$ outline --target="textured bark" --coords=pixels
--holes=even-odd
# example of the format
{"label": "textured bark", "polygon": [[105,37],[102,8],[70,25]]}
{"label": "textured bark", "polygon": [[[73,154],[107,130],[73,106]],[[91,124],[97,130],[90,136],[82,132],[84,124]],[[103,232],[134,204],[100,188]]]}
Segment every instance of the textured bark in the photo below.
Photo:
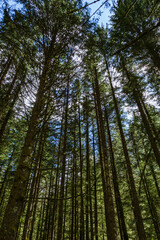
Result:
{"label": "textured bark", "polygon": [[64,130],[64,134],[63,151],[62,168],[61,180],[60,191],[60,197],[58,211],[58,223],[57,236],[57,240],[62,240],[62,234],[63,218],[63,214],[64,196],[64,190],[65,178],[66,160],[66,152],[67,136],[68,118],[68,109],[69,91],[69,80],[68,80],[66,92],[67,92],[66,101],[65,117]]}
{"label": "textured bark", "polygon": [[124,134],[122,126],[121,119],[118,106],[117,100],[115,96],[114,88],[113,87],[111,78],[108,66],[107,59],[106,62],[106,66],[111,89],[115,109],[116,113],[117,121],[119,129],[124,154],[126,163],[127,170],[129,181],[129,186],[130,194],[132,202],[133,210],[136,223],[137,231],[140,240],[141,239],[146,240],[146,236],[144,228],[143,221],[141,213],[141,208],[140,210],[139,202],[136,190],[133,174],[130,160],[128,152],[127,145]]}
{"label": "textured bark", "polygon": [[96,98],[97,106],[97,110],[99,122],[99,132],[101,141],[102,153],[102,163],[101,161],[102,169],[104,176],[105,182],[103,183],[104,191],[105,204],[106,212],[106,218],[107,234],[108,240],[118,239],[117,238],[117,231],[116,224],[114,207],[113,200],[111,185],[110,180],[109,164],[107,156],[106,140],[105,133],[103,118],[102,114],[101,103],[99,85],[98,81],[97,70],[95,66],[94,68],[94,82],[95,86],[94,89]]}
{"label": "textured bark", "polygon": [[15,240],[19,224],[20,217],[22,212],[23,206],[25,199],[26,192],[28,180],[30,173],[31,161],[32,157],[32,153],[38,126],[39,121],[40,119],[40,115],[43,105],[45,86],[48,77],[48,73],[50,64],[50,60],[49,58],[44,66],[44,67],[37,95],[35,104],[32,111],[32,114],[24,145],[21,156],[19,160],[19,164],[16,171],[13,185],[8,203],[2,225],[0,233],[0,239],[3,240]]}
{"label": "textured bark", "polygon": [[126,240],[130,239],[128,237],[127,229],[126,227],[124,214],[123,207],[121,199],[121,197],[118,182],[118,178],[117,173],[115,161],[113,148],[112,143],[110,131],[110,128],[108,118],[107,109],[105,109],[105,113],[107,125],[108,138],[109,142],[110,154],[111,163],[112,171],[113,181],[115,194],[115,198],[117,210],[119,225],[121,237],[121,240]]}

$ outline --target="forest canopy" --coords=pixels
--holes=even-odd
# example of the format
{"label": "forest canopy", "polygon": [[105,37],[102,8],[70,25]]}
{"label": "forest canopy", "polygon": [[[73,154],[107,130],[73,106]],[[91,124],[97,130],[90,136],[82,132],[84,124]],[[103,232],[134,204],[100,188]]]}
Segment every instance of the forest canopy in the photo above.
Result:
{"label": "forest canopy", "polygon": [[[0,240],[136,240],[160,240],[160,110],[160,15],[160,3],[156,0],[95,0],[91,1],[71,0],[16,0],[15,6],[12,1],[4,1],[0,10],[0,162]],[[109,25],[98,24],[97,15],[101,11],[102,7],[109,8],[111,13]],[[92,14],[89,8],[98,2],[100,5]]]}

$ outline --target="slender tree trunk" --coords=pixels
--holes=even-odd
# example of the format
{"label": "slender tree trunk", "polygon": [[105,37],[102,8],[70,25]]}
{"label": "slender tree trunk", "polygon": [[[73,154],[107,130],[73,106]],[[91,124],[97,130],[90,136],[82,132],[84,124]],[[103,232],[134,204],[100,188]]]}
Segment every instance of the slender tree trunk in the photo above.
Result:
{"label": "slender tree trunk", "polygon": [[105,107],[105,113],[107,125],[108,138],[109,142],[110,154],[111,163],[112,171],[113,181],[115,194],[115,198],[117,210],[119,224],[121,237],[122,240],[129,240],[128,235],[126,227],[124,214],[123,207],[121,199],[120,191],[119,190],[118,179],[116,167],[115,162],[114,153],[112,143],[109,124],[107,110]]}
{"label": "slender tree trunk", "polygon": [[[96,99],[95,89],[94,91],[94,100],[95,104],[96,116],[97,127],[98,133],[98,141],[99,151],[99,155],[101,170],[102,182],[103,190],[104,200],[105,216],[106,228],[107,226],[107,204],[106,189],[106,185],[105,174],[104,174],[105,172],[104,161],[102,157],[102,147],[100,133],[100,129],[99,122],[98,113]],[[94,88],[94,82],[93,84],[93,90]]]}
{"label": "slender tree trunk", "polygon": [[81,199],[80,214],[80,240],[84,240],[84,211],[83,196],[83,160],[82,151],[81,136],[81,121],[80,110],[80,106],[78,107],[79,117],[79,122],[78,120],[79,126],[79,146],[80,162],[80,174],[81,178],[80,183]]}
{"label": "slender tree trunk", "polygon": [[129,156],[126,142],[122,126],[119,110],[117,100],[115,96],[114,88],[113,87],[111,78],[108,66],[107,59],[106,62],[106,67],[108,72],[108,76],[112,93],[116,114],[119,130],[122,144],[123,148],[124,156],[125,156],[126,164],[129,180],[129,184],[130,194],[132,202],[133,210],[136,223],[137,231],[140,240],[141,239],[146,240],[146,237],[144,229],[143,220],[141,214],[141,210],[139,204],[139,202],[136,190],[133,174],[130,160]]}
{"label": "slender tree trunk", "polygon": [[32,154],[35,138],[37,132],[38,124],[38,123],[40,119],[40,114],[43,106],[43,102],[46,82],[48,77],[48,73],[50,64],[50,59],[47,59],[43,71],[37,95],[35,104],[33,109],[31,118],[24,145],[21,156],[19,160],[19,164],[15,174],[15,177],[13,185],[8,203],[3,221],[0,232],[0,240],[15,240],[19,224],[20,217],[22,212],[23,206],[25,199],[27,184],[30,173]]}
{"label": "slender tree trunk", "polygon": [[160,71],[160,59],[159,52],[155,50],[151,44],[149,43],[147,42],[149,41],[144,41],[145,45],[146,45],[146,49],[147,49],[153,62],[154,66],[158,68]]}
{"label": "slender tree trunk", "polygon": [[97,177],[96,164],[95,149],[95,137],[94,126],[94,122],[92,126],[93,126],[93,150],[94,166],[94,201],[95,199],[94,208],[94,213],[95,229],[95,239],[98,240],[98,217],[97,202]]}
{"label": "slender tree trunk", "polygon": [[147,180],[145,176],[145,175],[144,173],[142,177],[142,172],[140,166],[140,161],[138,152],[137,147],[133,133],[132,131],[131,136],[132,141],[133,145],[133,148],[139,169],[143,184],[147,199],[148,203],[148,204],[152,218],[153,223],[155,228],[156,236],[157,234],[157,239],[160,240],[160,228],[158,216],[157,212],[155,207],[153,198],[151,196],[148,185]]}
{"label": "slender tree trunk", "polygon": [[42,238],[43,232],[43,227],[45,212],[45,207],[46,203],[45,205],[46,199],[44,199],[43,208],[42,212],[42,216],[40,226],[40,235],[39,240],[43,239]]}
{"label": "slender tree trunk", "polygon": [[0,130],[0,145],[2,142],[3,135],[7,126],[9,120],[13,112],[13,108],[18,98],[19,92],[20,94],[21,86],[22,85],[19,85],[16,90],[15,93],[14,97],[11,103],[8,111],[2,123]]}
{"label": "slender tree trunk", "polygon": [[139,95],[141,103],[144,109],[146,115],[148,119],[150,125],[154,134],[154,136],[157,141],[157,143],[159,143],[159,139],[160,139],[158,135],[158,131],[157,131],[155,126],[152,120],[147,108],[141,95],[140,97]]}
{"label": "slender tree trunk", "polygon": [[67,200],[68,188],[68,184],[69,170],[69,163],[68,161],[68,166],[66,180],[65,194],[65,198],[64,213],[63,228],[63,238],[62,239],[64,240],[65,239],[66,227],[66,221],[67,207]]}
{"label": "slender tree trunk", "polygon": [[153,166],[152,162],[150,160],[149,164],[151,171],[155,184],[158,195],[160,198],[160,189],[157,179]]}
{"label": "slender tree trunk", "polygon": [[0,120],[2,120],[4,111],[5,111],[5,109],[9,102],[12,90],[13,90],[13,85],[14,87],[15,82],[17,79],[17,74],[18,76],[17,71],[15,75],[13,78],[11,85],[10,85],[8,90],[4,98],[2,98],[0,105]]}
{"label": "slender tree trunk", "polygon": [[[89,240],[90,239],[89,232],[90,234],[89,227],[89,141],[88,137],[89,139],[88,122],[88,118],[87,113],[88,109],[84,109],[86,110],[86,240]],[[88,104],[87,101],[88,101],[86,98],[86,105]]]}
{"label": "slender tree trunk", "polygon": [[0,87],[2,85],[5,78],[10,67],[12,63],[13,59],[11,56],[9,56],[5,65],[5,66],[0,75]]}
{"label": "slender tree trunk", "polygon": [[5,188],[7,181],[9,171],[13,158],[14,153],[16,148],[16,145],[14,145],[13,148],[11,155],[8,162],[7,168],[4,175],[2,183],[0,190],[0,211],[1,209],[1,208],[4,198],[5,195],[2,193],[5,193]]}
{"label": "slender tree trunk", "polygon": [[51,240],[54,240],[55,234],[55,220],[56,220],[55,218],[57,209],[57,205],[58,191],[58,182],[59,178],[60,162],[60,157],[61,151],[62,139],[63,123],[63,117],[62,115],[61,126],[60,135],[59,139],[58,150],[57,165],[56,175],[55,186],[54,194],[53,205],[52,215],[51,226],[52,226],[51,229]]}
{"label": "slender tree trunk", "polygon": [[[74,166],[75,164],[74,170],[75,168],[75,184],[74,188],[75,194],[75,235],[74,240],[76,240],[78,235],[78,207],[77,192],[77,181],[78,177],[77,170],[77,158],[76,147],[77,149],[76,143],[77,141],[76,136],[76,132],[73,134],[75,135],[74,138],[74,156],[75,162]],[[75,123],[77,120],[75,115],[75,117]],[[76,128],[76,123],[75,125],[75,130]]]}
{"label": "slender tree trunk", "polygon": [[24,226],[22,240],[24,240],[28,238],[29,229],[30,219],[30,218],[32,214],[34,202],[34,198],[35,196],[37,183],[39,175],[39,170],[41,165],[43,149],[44,143],[42,134],[41,133],[41,137],[39,145],[37,160],[35,164],[35,167],[33,179],[31,186],[30,194],[29,196],[29,200],[27,208],[27,212],[26,213]]}
{"label": "slender tree trunk", "polygon": [[35,222],[36,218],[36,213],[38,201],[39,190],[40,184],[41,175],[39,171],[38,173],[37,182],[36,188],[35,186],[36,190],[35,195],[35,202],[33,208],[33,215],[31,223],[29,238],[29,240],[32,240],[32,238],[34,227]]}
{"label": "slender tree trunk", "polygon": [[[110,180],[109,164],[108,161],[107,156],[106,141],[105,132],[103,119],[101,106],[100,93],[98,80],[97,71],[96,67],[94,67],[94,82],[95,86],[94,89],[96,98],[97,106],[97,111],[99,120],[99,124],[100,136],[102,147],[102,154],[103,152],[102,158],[103,162],[101,162],[101,165],[103,165],[102,170],[104,173],[105,185],[104,193],[106,208],[106,220],[107,232],[108,240],[118,239],[117,238],[117,233],[115,215],[114,206],[112,192]],[[104,166],[106,166],[105,170],[104,170]]]}
{"label": "slender tree trunk", "polygon": [[51,190],[53,178],[52,174],[52,170],[50,176],[50,181],[48,191],[48,195],[47,204],[45,218],[45,223],[44,228],[43,239],[48,240],[48,234],[49,230],[48,227],[49,223],[48,225],[49,221],[49,212],[51,203],[50,198],[51,200]]}
{"label": "slender tree trunk", "polygon": [[41,225],[40,226],[42,217],[43,209],[43,203],[41,203],[41,206],[39,215],[39,219],[37,229],[36,236],[36,240],[39,240],[40,229]]}
{"label": "slender tree trunk", "polygon": [[[3,114],[5,111],[6,107],[7,107],[11,97],[11,95],[16,95],[13,93],[12,92],[15,86],[15,83],[18,77],[21,78],[22,78],[21,83],[18,83],[17,85],[17,89],[19,85],[21,85],[20,89],[23,86],[26,74],[26,72],[22,72],[23,66],[23,60],[16,69],[16,71],[12,81],[9,86],[7,91],[5,95],[2,99],[0,105],[0,120],[2,119],[3,115]],[[15,91],[16,93],[16,90]]]}
{"label": "slender tree trunk", "polygon": [[64,130],[64,135],[63,152],[62,170],[61,178],[60,195],[58,215],[58,223],[57,236],[57,240],[62,240],[62,235],[63,217],[63,213],[64,195],[64,188],[65,178],[66,160],[66,152],[67,136],[68,118],[68,110],[69,92],[69,81],[68,79],[67,87],[66,92],[67,90],[66,103],[65,117]]}
{"label": "slender tree trunk", "polygon": [[[91,187],[90,170],[90,156],[89,149],[90,151],[89,136],[89,118],[88,114],[89,110],[88,101],[88,97],[86,100],[86,182],[87,186],[86,190],[87,204],[87,208],[88,212],[86,212],[88,221],[88,226],[89,224],[89,218],[88,216],[90,212],[90,232],[88,228],[88,236],[87,235],[85,236],[89,237],[89,231],[90,233],[90,239],[93,240],[94,236],[93,231],[93,221],[92,204],[91,191]],[[86,227],[86,231],[87,233],[87,229]],[[88,207],[89,205],[89,209]]]}
{"label": "slender tree trunk", "polygon": [[138,92],[136,88],[133,84],[132,80],[131,80],[129,72],[124,63],[121,64],[123,64],[123,68],[125,72],[129,82],[132,84],[133,88],[133,95],[138,107],[139,111],[141,115],[142,120],[144,124],[144,126],[148,135],[149,140],[151,144],[153,150],[157,163],[159,166],[160,168],[160,153],[158,149],[157,144],[154,137],[149,123],[145,113],[142,105],[140,100]]}
{"label": "slender tree trunk", "polygon": [[[71,240],[75,239],[74,238],[74,226],[75,220],[74,222],[75,218],[75,206],[74,208],[75,201],[75,197],[74,195],[75,191],[74,193],[75,187],[74,189],[75,179],[75,164],[74,166],[75,162],[74,164],[75,159],[73,158],[76,156],[73,156],[72,169],[72,214],[71,229]],[[75,133],[73,134],[75,135]],[[75,138],[75,136],[73,137]]]}

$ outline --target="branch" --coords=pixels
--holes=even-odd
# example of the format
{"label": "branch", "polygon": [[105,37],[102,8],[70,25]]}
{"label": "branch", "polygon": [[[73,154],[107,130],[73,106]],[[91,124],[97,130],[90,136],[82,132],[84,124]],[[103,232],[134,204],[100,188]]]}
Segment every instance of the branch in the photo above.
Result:
{"label": "branch", "polygon": [[160,26],[160,22],[158,22],[155,26],[141,33],[135,38],[126,44],[120,49],[115,52],[114,52],[112,56],[119,54],[120,52],[131,46],[140,39],[155,29]]}

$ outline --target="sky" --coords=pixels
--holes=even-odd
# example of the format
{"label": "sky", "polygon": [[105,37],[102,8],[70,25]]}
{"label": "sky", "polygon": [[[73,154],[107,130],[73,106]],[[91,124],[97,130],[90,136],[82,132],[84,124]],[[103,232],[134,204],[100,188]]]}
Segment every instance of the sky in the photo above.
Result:
{"label": "sky", "polygon": [[[111,15],[110,11],[110,7],[108,7],[102,6],[99,11],[101,11],[101,16],[98,15],[98,11],[91,19],[95,18],[93,17],[99,18],[99,21],[98,23],[101,27],[102,23],[105,27],[107,22],[108,24],[109,22],[109,16]],[[98,2],[91,5],[89,7],[91,10],[91,15],[106,1],[104,0],[99,0]],[[16,3],[14,0],[8,0],[8,4],[13,7],[19,9],[21,5]],[[83,0],[84,5],[86,3],[88,4],[93,2],[96,0]],[[0,9],[1,7],[1,6],[4,2],[4,0],[0,0]]]}
{"label": "sky", "polygon": [[[102,6],[99,11],[101,11],[101,16],[100,16],[97,14],[98,12],[94,15],[91,19],[94,17],[99,18],[99,21],[98,23],[101,27],[102,23],[105,27],[107,22],[109,25],[109,16],[111,16],[110,9],[110,7],[108,7]],[[98,1],[98,2],[91,5],[89,7],[91,10],[91,16],[105,1],[106,0],[102,0]],[[86,3],[84,2],[88,3],[91,3],[95,1],[93,0],[87,0],[82,2]],[[112,1],[107,1],[110,2]]]}

